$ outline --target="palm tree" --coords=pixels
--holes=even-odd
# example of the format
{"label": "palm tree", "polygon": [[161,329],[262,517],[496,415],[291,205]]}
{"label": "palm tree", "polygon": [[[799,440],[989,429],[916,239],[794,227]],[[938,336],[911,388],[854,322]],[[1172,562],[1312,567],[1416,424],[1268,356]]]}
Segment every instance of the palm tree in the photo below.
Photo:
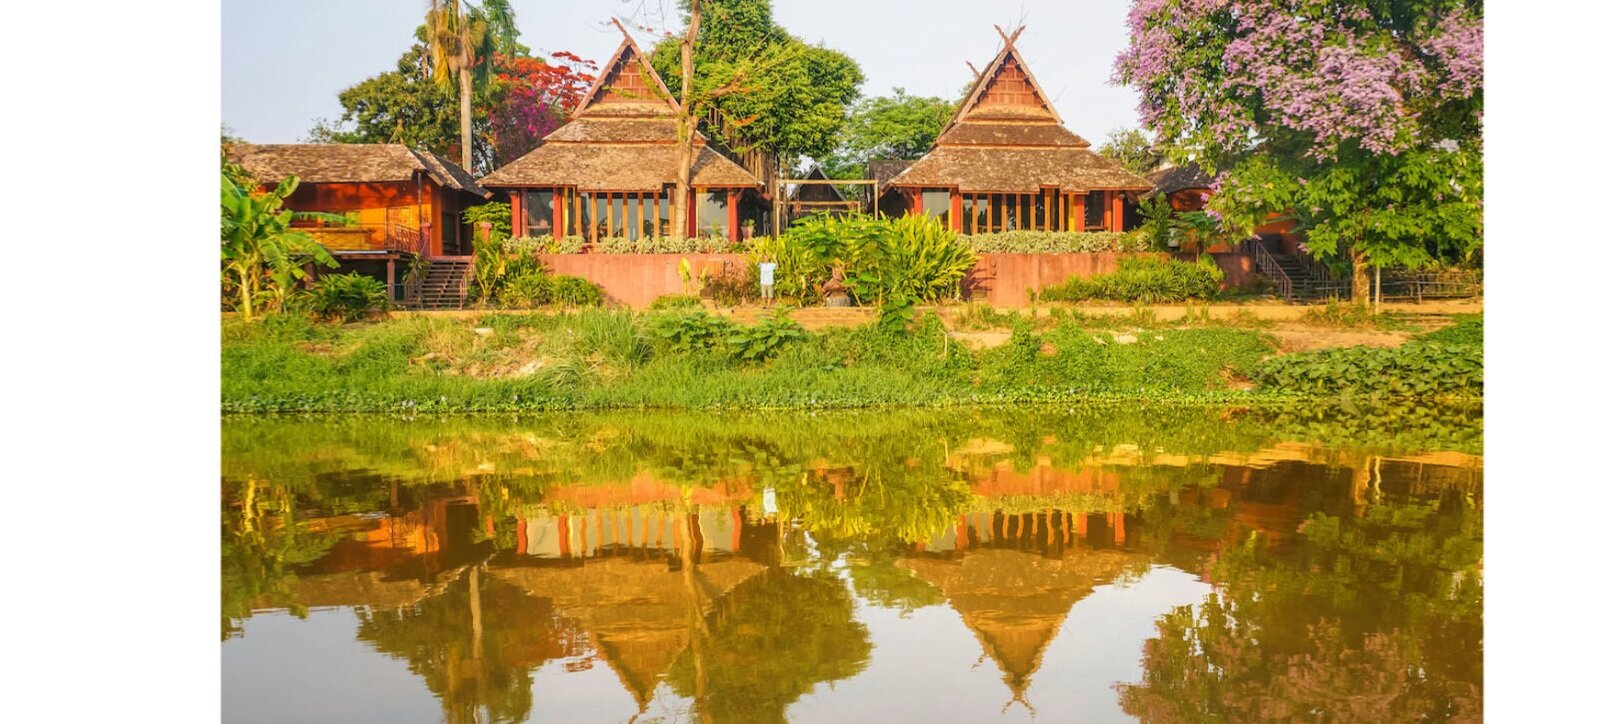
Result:
{"label": "palm tree", "polygon": [[427,41],[435,82],[446,89],[456,86],[459,93],[461,164],[466,169],[472,170],[472,102],[475,85],[481,87],[488,82],[493,56],[498,51],[510,54],[528,50],[516,41],[515,14],[507,0],[485,0],[482,6],[473,6],[458,0],[430,0],[426,17]]}

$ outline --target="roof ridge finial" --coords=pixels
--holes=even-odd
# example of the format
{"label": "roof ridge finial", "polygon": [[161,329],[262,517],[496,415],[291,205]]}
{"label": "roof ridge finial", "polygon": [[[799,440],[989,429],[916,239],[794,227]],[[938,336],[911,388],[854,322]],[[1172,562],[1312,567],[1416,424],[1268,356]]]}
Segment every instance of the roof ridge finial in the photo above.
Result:
{"label": "roof ridge finial", "polygon": [[1021,24],[1014,29],[1011,34],[1006,31],[998,24],[993,24],[993,26],[1004,41],[1006,47],[1012,47],[1027,26]]}
{"label": "roof ridge finial", "polygon": [[613,24],[619,29],[627,41],[633,41],[629,32],[628,31],[617,17],[611,16],[610,19]]}

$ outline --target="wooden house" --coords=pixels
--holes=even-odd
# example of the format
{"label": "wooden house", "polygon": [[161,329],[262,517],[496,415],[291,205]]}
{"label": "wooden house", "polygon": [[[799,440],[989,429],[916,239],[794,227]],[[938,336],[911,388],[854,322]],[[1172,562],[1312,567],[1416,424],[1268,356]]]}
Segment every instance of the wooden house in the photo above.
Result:
{"label": "wooden house", "polygon": [[268,189],[290,175],[296,175],[301,183],[284,205],[292,211],[324,212],[349,217],[347,225],[316,221],[294,221],[341,259],[384,259],[410,255],[431,257],[471,255],[471,230],[461,220],[461,211],[469,206],[483,203],[493,195],[478,184],[472,176],[447,158],[400,144],[236,144],[227,148],[227,158],[243,167]]}
{"label": "wooden house", "polygon": [[679,170],[677,127],[679,105],[628,33],[568,123],[546,136],[535,150],[481,179],[481,185],[508,192],[512,202],[514,235],[536,237],[580,236],[591,242],[614,237],[636,238],[672,235],[676,221],[684,224],[687,235],[720,235],[735,240],[741,239],[740,211],[744,205],[756,205],[764,186],[761,180],[711,147],[702,133],[694,133],[695,160],[686,220],[673,220],[674,196]]}
{"label": "wooden house", "polygon": [[1128,209],[1137,194],[1153,189],[1153,183],[1090,150],[1090,142],[1068,130],[1014,45],[1021,31],[1003,35],[1003,47],[983,71],[929,152],[887,182],[882,191],[897,190],[910,201],[910,213],[934,215],[954,230],[970,234],[1016,230],[1047,231],[1126,230]]}

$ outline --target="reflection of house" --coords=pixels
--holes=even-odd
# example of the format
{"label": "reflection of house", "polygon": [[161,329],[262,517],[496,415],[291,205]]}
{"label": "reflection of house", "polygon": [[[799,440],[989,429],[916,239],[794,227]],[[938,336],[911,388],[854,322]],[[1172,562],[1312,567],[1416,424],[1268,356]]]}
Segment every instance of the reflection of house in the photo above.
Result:
{"label": "reflection of house", "polygon": [[1124,230],[1128,197],[1153,188],[1150,182],[1090,150],[1090,143],[1067,129],[1014,45],[1019,32],[1012,33],[986,68],[928,153],[891,179],[881,190],[897,189],[910,200],[909,213],[933,215],[951,228],[968,234],[1012,230],[1063,231]]}
{"label": "reflection of house", "polygon": [[[745,541],[774,541],[774,537],[743,536],[745,525],[738,511],[714,511],[687,515],[621,511],[611,515],[615,522],[592,515],[550,518],[538,513],[524,519],[517,556],[499,556],[490,574],[552,604],[560,614],[579,620],[605,663],[613,669],[644,711],[664,674],[689,643],[694,617],[709,615],[716,602],[741,583],[768,569],[765,553]],[[675,561],[682,547],[696,544],[703,551],[689,578]],[[553,536],[555,530],[569,531],[573,520],[580,521],[580,537],[570,542],[566,534]],[[658,542],[651,530],[669,522],[668,537]],[[585,545],[569,547],[583,539]]]}
{"label": "reflection of house", "polygon": [[[512,201],[514,235],[537,237],[581,236],[590,241],[618,237],[634,239],[670,235],[680,150],[677,139],[678,104],[628,33],[570,121],[544,138],[538,148],[480,180],[486,187],[508,191]],[[708,145],[706,137],[694,134],[692,192],[684,225],[688,234],[716,234],[735,240],[741,238],[740,205],[753,202],[763,188],[761,181]]]}

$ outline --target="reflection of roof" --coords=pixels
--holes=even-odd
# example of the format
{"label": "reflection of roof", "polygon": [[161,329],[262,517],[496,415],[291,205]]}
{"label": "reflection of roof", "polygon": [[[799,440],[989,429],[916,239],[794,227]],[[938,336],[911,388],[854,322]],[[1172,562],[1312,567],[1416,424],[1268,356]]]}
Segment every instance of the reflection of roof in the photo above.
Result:
{"label": "reflection of roof", "polygon": [[[439,590],[443,584],[439,582],[425,583],[414,578],[392,579],[390,573],[382,571],[360,571],[346,573],[303,575],[288,580],[286,585],[290,600],[298,605],[310,608],[337,607],[354,607],[395,608],[413,605]],[[253,601],[252,609],[282,608],[263,596]]]}
{"label": "reflection of roof", "polygon": [[1032,675],[1040,667],[1042,655],[1061,627],[1071,608],[1099,585],[1114,581],[1132,564],[1145,559],[1144,555],[1106,549],[1069,550],[1062,558],[1049,558],[1013,549],[970,549],[958,560],[916,556],[901,562],[919,578],[941,591],[1004,674],[1004,680],[1016,699],[1021,699]]}
{"label": "reflection of roof", "polygon": [[[681,570],[671,570],[662,557],[655,561],[639,561],[629,558],[596,559],[583,566],[527,566],[491,568],[490,575],[519,587],[532,596],[550,599],[559,613],[580,620],[607,662],[642,707],[646,706],[661,677],[688,643],[692,600]],[[707,615],[715,601],[742,582],[767,569],[763,566],[740,557],[699,564],[696,574],[700,610]]]}

